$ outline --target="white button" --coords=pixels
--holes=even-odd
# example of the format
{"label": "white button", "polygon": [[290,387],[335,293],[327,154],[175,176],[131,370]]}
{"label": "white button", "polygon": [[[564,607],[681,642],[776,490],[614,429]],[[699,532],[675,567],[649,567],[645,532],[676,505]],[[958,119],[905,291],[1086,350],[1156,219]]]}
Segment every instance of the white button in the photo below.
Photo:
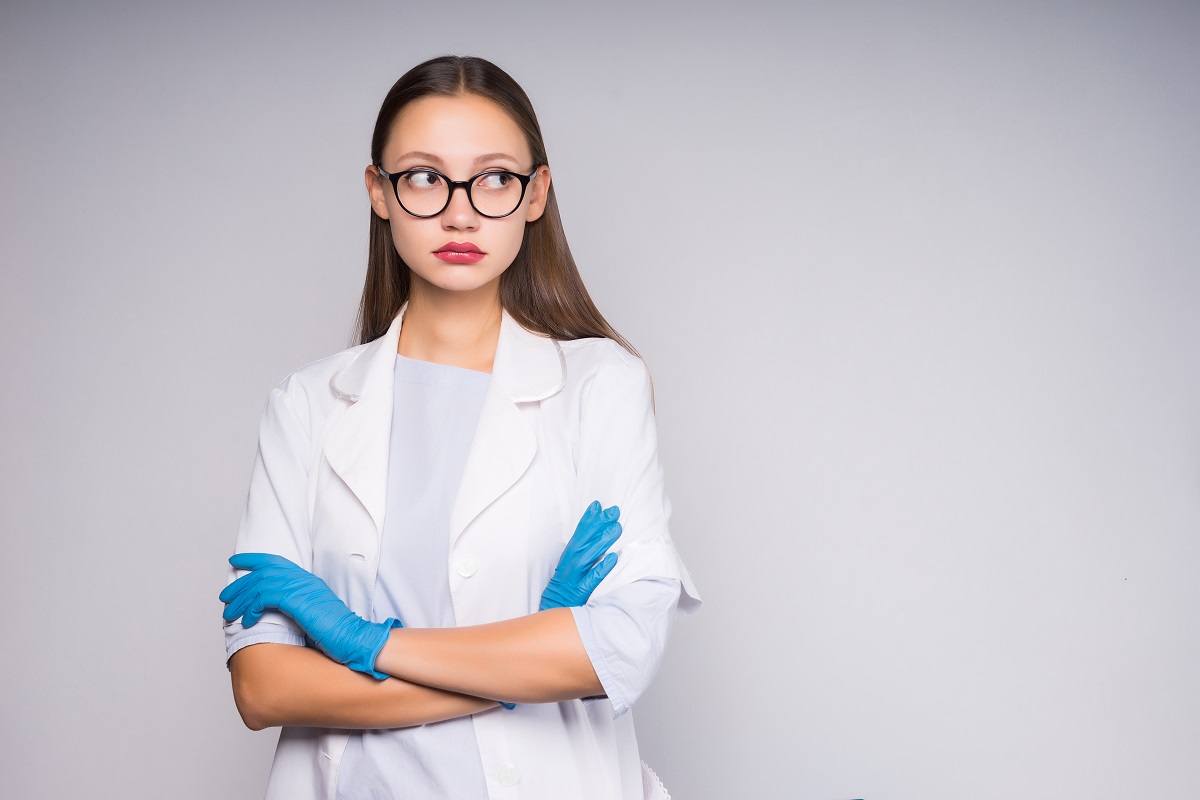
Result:
{"label": "white button", "polygon": [[520,774],[515,765],[509,764],[500,769],[499,775],[500,784],[506,787],[512,787],[517,785],[520,780]]}
{"label": "white button", "polygon": [[477,566],[474,560],[468,556],[459,560],[456,566],[456,570],[457,574],[463,577],[471,577],[477,572]]}

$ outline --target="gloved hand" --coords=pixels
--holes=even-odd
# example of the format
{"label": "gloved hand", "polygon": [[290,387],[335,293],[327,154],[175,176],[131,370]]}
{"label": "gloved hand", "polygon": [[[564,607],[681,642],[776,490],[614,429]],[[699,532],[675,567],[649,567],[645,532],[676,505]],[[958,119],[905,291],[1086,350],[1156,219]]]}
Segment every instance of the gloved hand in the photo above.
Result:
{"label": "gloved hand", "polygon": [[231,621],[241,617],[243,626],[252,628],[267,609],[278,609],[296,621],[320,649],[333,660],[382,680],[390,676],[374,669],[375,660],[386,642],[391,629],[403,624],[393,617],[382,623],[371,622],[352,612],[320,578],[281,556],[262,553],[239,553],[229,558],[229,563],[237,569],[252,570],[227,586],[218,596],[226,605],[223,618]]}
{"label": "gloved hand", "polygon": [[584,512],[560,559],[557,567],[542,596],[539,610],[558,607],[583,606],[594,590],[615,565],[618,557],[616,553],[605,553],[621,534],[622,528],[617,520],[620,512],[617,506],[602,510],[600,503],[595,500]]}

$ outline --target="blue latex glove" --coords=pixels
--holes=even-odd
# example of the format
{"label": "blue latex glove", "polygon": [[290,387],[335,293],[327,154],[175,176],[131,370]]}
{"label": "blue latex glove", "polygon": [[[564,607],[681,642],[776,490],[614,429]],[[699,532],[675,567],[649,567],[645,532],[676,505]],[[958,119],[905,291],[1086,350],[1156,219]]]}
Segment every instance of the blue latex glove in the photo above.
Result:
{"label": "blue latex glove", "polygon": [[622,528],[617,520],[620,512],[617,506],[602,510],[600,503],[595,500],[584,512],[560,559],[556,569],[542,596],[539,609],[579,606],[584,605],[594,590],[615,565],[618,557],[616,553],[605,553],[621,534]]}
{"label": "blue latex glove", "polygon": [[381,680],[390,676],[374,669],[375,660],[386,642],[392,627],[403,627],[399,620],[391,618],[382,623],[370,622],[351,611],[323,580],[281,556],[262,553],[240,553],[229,558],[229,563],[237,569],[252,570],[227,586],[220,594],[220,600],[227,604],[223,614],[224,619],[232,621],[241,616],[243,627],[253,627],[267,609],[277,609],[294,619],[321,650],[333,660]]}

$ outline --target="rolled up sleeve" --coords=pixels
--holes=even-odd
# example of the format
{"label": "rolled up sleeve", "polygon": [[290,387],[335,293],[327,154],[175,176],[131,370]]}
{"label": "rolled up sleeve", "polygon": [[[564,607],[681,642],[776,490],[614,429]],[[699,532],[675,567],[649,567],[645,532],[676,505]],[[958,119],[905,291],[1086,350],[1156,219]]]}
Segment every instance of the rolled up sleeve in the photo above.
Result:
{"label": "rolled up sleeve", "polygon": [[244,628],[239,620],[225,625],[226,657],[227,667],[229,658],[240,649],[253,644],[264,643],[276,643],[302,646],[306,644],[303,634],[298,634],[293,626],[270,622],[260,621],[250,628]]}
{"label": "rolled up sleeve", "polygon": [[614,719],[627,712],[650,684],[662,660],[681,596],[681,582],[671,578],[642,578],[589,601],[585,606],[571,608],[585,649],[613,710]]}

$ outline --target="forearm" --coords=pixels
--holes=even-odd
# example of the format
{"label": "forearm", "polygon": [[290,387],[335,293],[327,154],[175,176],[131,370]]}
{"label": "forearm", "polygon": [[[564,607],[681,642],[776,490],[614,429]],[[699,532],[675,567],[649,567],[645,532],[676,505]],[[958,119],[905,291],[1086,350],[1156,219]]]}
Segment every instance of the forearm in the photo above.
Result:
{"label": "forearm", "polygon": [[253,730],[284,725],[360,729],[396,728],[423,724],[463,716],[496,707],[494,701],[415,684],[394,678],[381,681],[338,664],[313,648],[283,644],[261,643],[245,647],[234,654],[230,664],[235,702],[245,724]]}
{"label": "forearm", "polygon": [[484,625],[454,628],[421,629],[395,628],[375,662],[376,669],[407,681],[453,692],[520,703],[554,702],[603,694],[603,690],[582,643],[571,612],[568,608],[555,608],[523,617]]}

